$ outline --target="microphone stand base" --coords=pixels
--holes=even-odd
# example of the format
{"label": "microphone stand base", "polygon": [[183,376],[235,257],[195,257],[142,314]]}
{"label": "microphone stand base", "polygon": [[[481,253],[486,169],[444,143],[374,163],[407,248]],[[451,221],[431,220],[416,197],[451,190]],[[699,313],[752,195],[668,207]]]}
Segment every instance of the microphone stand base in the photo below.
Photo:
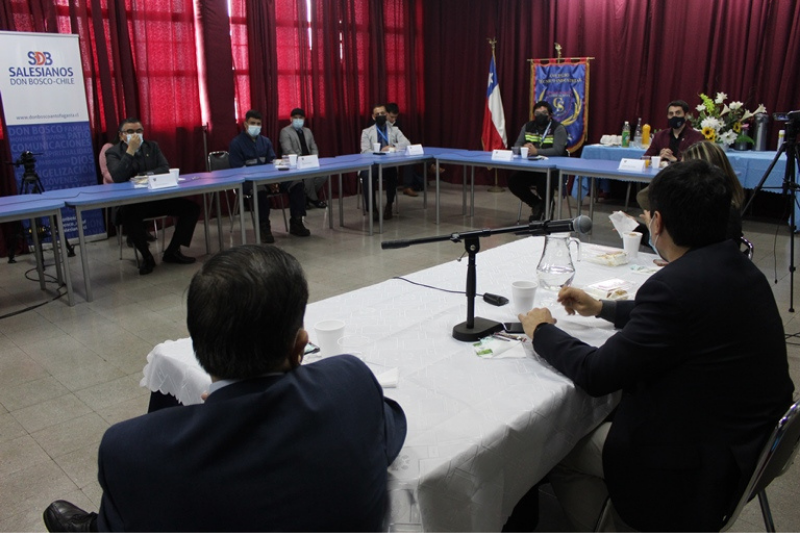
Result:
{"label": "microphone stand base", "polygon": [[452,336],[457,340],[467,342],[475,342],[482,338],[491,335],[504,329],[503,324],[499,322],[479,317],[474,317],[474,326],[468,329],[466,321],[458,324],[453,327]]}

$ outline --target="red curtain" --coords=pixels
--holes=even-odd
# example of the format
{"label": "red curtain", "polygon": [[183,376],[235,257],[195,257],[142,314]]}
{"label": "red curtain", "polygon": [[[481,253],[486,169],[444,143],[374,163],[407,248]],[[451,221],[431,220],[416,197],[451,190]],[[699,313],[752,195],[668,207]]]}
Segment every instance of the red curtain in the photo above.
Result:
{"label": "red curtain", "polygon": [[[425,4],[425,109],[426,143],[433,145],[479,148],[486,73],[491,51],[485,39],[497,36],[497,65],[509,136],[513,137],[528,118],[531,70],[526,59],[555,56],[554,43],[562,44],[564,56],[594,56],[591,66],[589,142],[597,142],[604,133],[620,133],[624,120],[634,121],[639,117],[659,129],[666,127],[666,105],[675,98],[685,99],[692,107],[700,103],[698,93],[726,92],[731,100],[742,100],[750,110],[763,102],[770,112],[800,108],[796,89],[800,84],[800,34],[800,2],[785,0],[669,0],[611,0],[604,2],[589,0],[542,0],[535,2],[497,2],[493,0],[442,0]],[[770,133],[774,147],[779,126],[773,124]]]}

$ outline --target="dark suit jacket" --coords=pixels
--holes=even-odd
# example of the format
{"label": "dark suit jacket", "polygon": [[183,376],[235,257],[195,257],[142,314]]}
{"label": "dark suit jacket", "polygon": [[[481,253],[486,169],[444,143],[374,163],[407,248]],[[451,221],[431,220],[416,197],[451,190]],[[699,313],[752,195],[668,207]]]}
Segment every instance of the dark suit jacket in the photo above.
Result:
{"label": "dark suit jacket", "polygon": [[132,156],[127,153],[128,145],[124,142],[120,142],[108,149],[105,153],[108,170],[114,182],[125,182],[141,173],[150,172],[154,174],[169,173],[169,164],[156,142],[145,140],[139,150]]}
{"label": "dark suit jacket", "polygon": [[104,436],[99,449],[99,481],[104,491],[98,521],[100,531],[372,531],[380,529],[386,508],[387,467],[400,452],[407,428],[402,410],[394,401],[383,398],[382,390],[368,368],[353,356],[338,356],[303,366],[283,375],[258,378],[231,384],[211,394],[204,404],[164,409],[111,426]]}
{"label": "dark suit jacket", "polygon": [[789,374],[782,323],[771,289],[764,275],[729,240],[688,252],[643,283],[633,302],[618,302],[615,326],[622,329],[599,348],[586,345],[552,325],[542,326],[534,336],[534,349],[580,387],[597,397],[623,388],[624,392],[603,450],[604,475],[614,507],[629,525],[639,530],[677,531],[682,530],[707,531],[720,529],[725,516],[742,493],[770,431],[791,402],[793,387]]}

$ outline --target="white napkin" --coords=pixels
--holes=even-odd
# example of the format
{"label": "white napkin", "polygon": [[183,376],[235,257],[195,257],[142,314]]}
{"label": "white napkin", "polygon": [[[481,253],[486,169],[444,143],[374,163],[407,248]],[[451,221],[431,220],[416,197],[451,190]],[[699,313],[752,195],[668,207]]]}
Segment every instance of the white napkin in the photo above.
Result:
{"label": "white napkin", "polygon": [[617,231],[621,238],[624,233],[631,232],[635,230],[638,225],[636,221],[625,214],[621,211],[615,211],[608,217]]}
{"label": "white napkin", "polygon": [[377,379],[382,388],[397,388],[399,381],[399,369],[395,367],[391,369],[380,374],[376,375],[376,380]]}
{"label": "white napkin", "polygon": [[475,354],[479,357],[486,359],[519,358],[525,358],[526,354],[522,342],[515,340],[500,339],[490,336],[482,339],[472,345]]}

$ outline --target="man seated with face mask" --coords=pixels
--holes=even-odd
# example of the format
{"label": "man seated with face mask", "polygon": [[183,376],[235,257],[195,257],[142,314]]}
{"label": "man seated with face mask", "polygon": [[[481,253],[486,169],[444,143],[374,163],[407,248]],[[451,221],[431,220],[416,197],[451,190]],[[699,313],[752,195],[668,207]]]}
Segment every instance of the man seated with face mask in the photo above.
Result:
{"label": "man seated with face mask", "polygon": [[676,100],[669,103],[667,116],[669,128],[657,132],[644,156],[659,156],[664,160],[671,162],[681,161],[682,157],[682,152],[692,145],[705,139],[702,133],[694,129],[687,121],[686,115],[689,111],[689,104],[682,100]]}
{"label": "man seated with face mask", "polygon": [[[296,108],[291,111],[291,123],[280,131],[279,141],[283,155],[296,155],[300,156],[319,155],[319,151],[312,131],[305,124],[305,111],[301,108]],[[303,180],[307,204],[322,209],[326,208],[327,204],[319,198],[319,194],[328,178],[324,176]]]}
{"label": "man seated with face mask", "polygon": [[[195,263],[195,258],[186,256],[180,251],[181,246],[190,246],[193,234],[199,215],[199,206],[192,201],[182,198],[169,199],[126,205],[119,208],[117,215],[128,233],[129,239],[143,257],[139,270],[141,276],[151,273],[155,266],[155,260],[148,248],[148,235],[143,223],[144,219],[163,216],[174,216],[177,220],[173,237],[162,257],[163,262],[183,264]],[[121,124],[119,130],[120,142],[106,150],[105,154],[108,172],[115,183],[125,182],[138,175],[149,175],[169,173],[169,164],[157,143],[144,139],[144,131],[141,121],[137,118],[127,118]]]}
{"label": "man seated with face mask", "polygon": [[[566,147],[568,138],[566,128],[559,122],[552,118],[553,110],[552,106],[546,101],[539,101],[534,106],[534,120],[527,123],[523,126],[513,148],[528,147],[528,155],[555,156],[563,156],[567,155]],[[526,203],[531,209],[530,221],[539,220],[544,212],[544,198],[546,194],[546,176],[540,173],[519,171],[513,174],[508,181],[509,190],[522,201]],[[537,190],[537,195],[530,189],[535,186]]]}
{"label": "man seated with face mask", "polygon": [[621,391],[620,403],[611,418],[581,440],[549,476],[556,495],[576,531],[592,531],[608,496],[621,521],[613,531],[627,531],[625,524],[639,531],[719,531],[745,490],[762,449],[776,423],[791,403],[794,386],[789,375],[782,320],[766,276],[726,236],[732,193],[721,169],[699,159],[671,165],[654,178],[649,188],[651,245],[669,264],[645,281],[631,301],[596,300],[579,288],[563,287],[557,296],[567,314],[608,319],[618,331],[599,347],[588,345],[558,328],[549,308],[539,308],[519,317],[536,353],[586,393],[597,397]]}
{"label": "man seated with face mask", "polygon": [[[231,168],[270,164],[276,157],[270,138],[261,135],[262,127],[262,114],[255,110],[248,110],[245,116],[243,131],[231,141],[229,149],[229,163]],[[303,218],[306,214],[305,207],[305,195],[301,181],[294,181],[267,185],[271,192],[283,192],[288,194],[290,210],[290,234],[301,237],[309,237],[310,231],[303,225]],[[269,218],[270,210],[270,204],[266,191],[263,186],[257,195],[261,243],[275,243]],[[252,182],[245,182],[245,193],[249,194],[252,190]]]}

